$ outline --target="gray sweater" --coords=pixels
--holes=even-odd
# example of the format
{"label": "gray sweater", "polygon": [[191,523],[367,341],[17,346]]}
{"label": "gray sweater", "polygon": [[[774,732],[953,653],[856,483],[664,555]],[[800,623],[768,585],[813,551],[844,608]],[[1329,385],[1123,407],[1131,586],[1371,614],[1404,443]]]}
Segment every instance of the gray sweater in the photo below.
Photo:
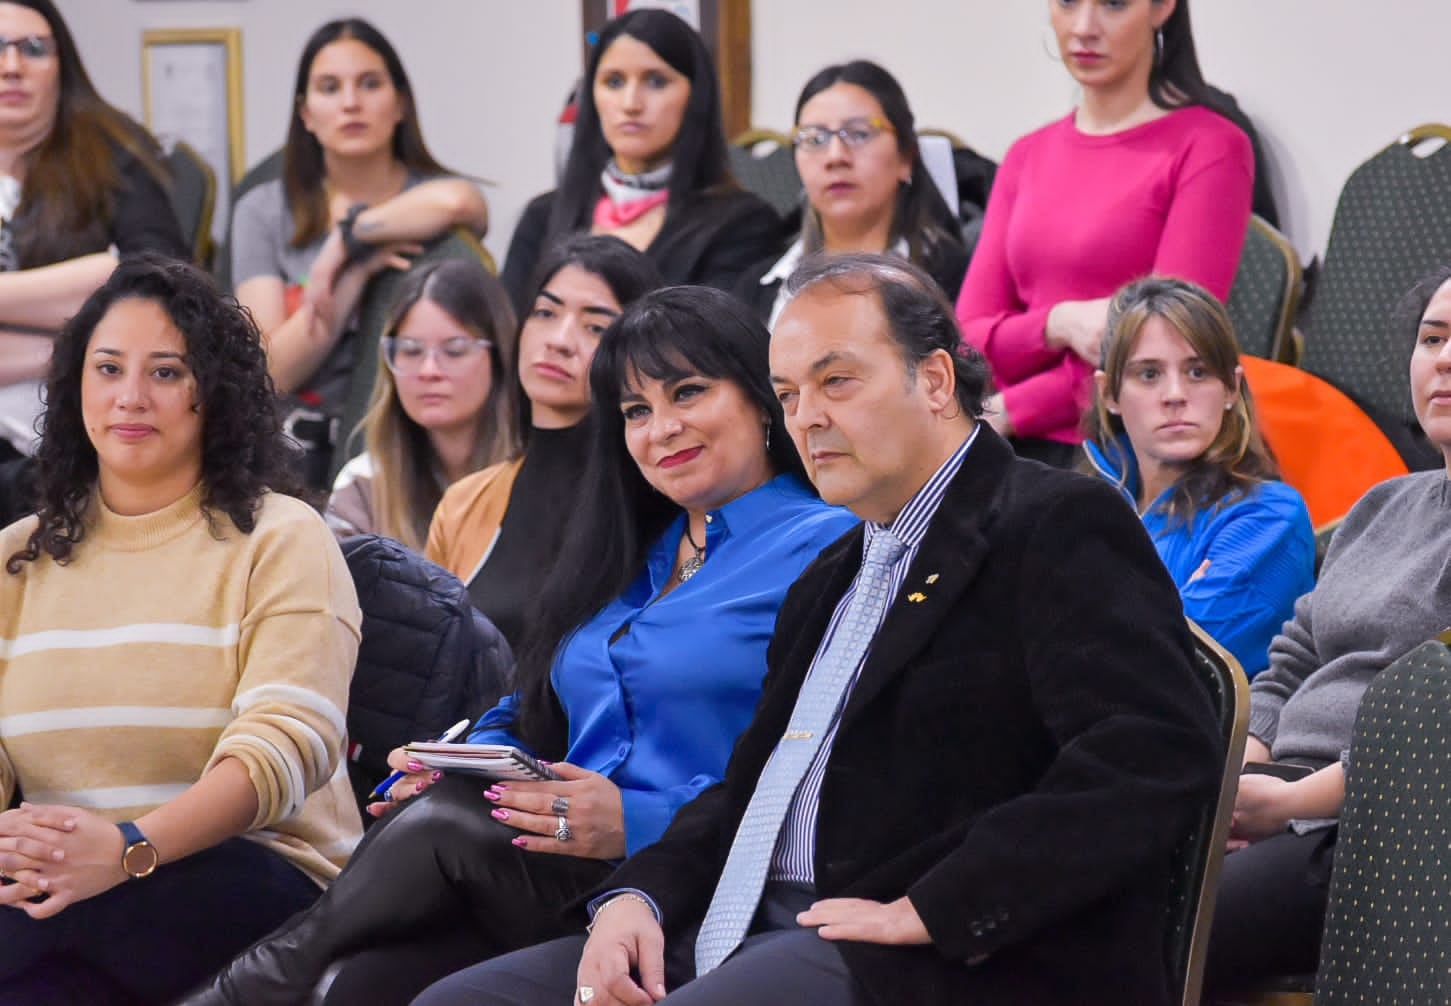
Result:
{"label": "gray sweater", "polygon": [[1293,617],[1271,644],[1269,668],[1256,677],[1251,686],[1250,734],[1268,744],[1275,759],[1302,762],[1319,768],[1339,760],[1349,748],[1354,720],[1362,696],[1372,677],[1399,657],[1451,625],[1451,484],[1443,470],[1398,477],[1374,487],[1357,503],[1336,532],[1314,590],[1297,601]]}

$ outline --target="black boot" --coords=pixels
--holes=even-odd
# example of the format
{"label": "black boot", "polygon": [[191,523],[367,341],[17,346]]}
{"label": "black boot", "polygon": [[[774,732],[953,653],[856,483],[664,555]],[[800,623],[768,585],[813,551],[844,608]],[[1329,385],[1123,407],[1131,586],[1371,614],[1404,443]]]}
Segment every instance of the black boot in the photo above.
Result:
{"label": "black boot", "polygon": [[482,795],[488,784],[477,777],[451,774],[371,828],[345,869],[314,905],[238,956],[205,987],[180,1002],[177,1006],[292,1006],[307,1003],[329,966],[357,952],[417,938],[439,927],[473,926],[485,950],[480,960],[567,933],[580,920],[562,921],[562,908],[603,881],[612,868],[606,861],[525,852],[510,843],[520,833],[490,817],[491,804]]}
{"label": "black boot", "polygon": [[181,1000],[176,1006],[290,1006],[307,1003],[330,964],[361,949],[379,946],[418,933],[420,927],[461,915],[471,883],[488,880],[489,860],[517,860],[521,852],[507,843],[514,833],[489,817],[490,805],[483,795],[484,781],[463,776],[448,776],[371,827],[344,870],[314,904],[239,955],[203,988]]}

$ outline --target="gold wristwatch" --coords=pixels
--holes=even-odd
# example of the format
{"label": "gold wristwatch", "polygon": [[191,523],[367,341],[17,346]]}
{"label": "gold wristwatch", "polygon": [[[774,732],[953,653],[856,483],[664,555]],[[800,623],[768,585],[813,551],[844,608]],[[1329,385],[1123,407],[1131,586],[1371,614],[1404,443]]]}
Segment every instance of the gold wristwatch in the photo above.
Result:
{"label": "gold wristwatch", "polygon": [[117,826],[123,836],[124,846],[120,864],[128,876],[134,879],[144,878],[152,874],[159,864],[159,854],[134,822],[119,822]]}

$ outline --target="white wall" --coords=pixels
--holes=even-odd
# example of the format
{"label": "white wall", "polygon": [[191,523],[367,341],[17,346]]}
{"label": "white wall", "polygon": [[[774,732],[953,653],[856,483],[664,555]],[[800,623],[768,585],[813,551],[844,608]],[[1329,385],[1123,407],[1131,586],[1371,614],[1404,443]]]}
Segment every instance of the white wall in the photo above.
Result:
{"label": "white wall", "polygon": [[[1444,49],[1451,32],[1451,4],[1443,0],[1386,0],[1370,5],[1354,0],[1193,0],[1192,14],[1201,62],[1209,81],[1233,93],[1259,128],[1275,165],[1275,185],[1284,227],[1303,255],[1323,251],[1339,190],[1354,167],[1408,128],[1426,121],[1451,121],[1451,89],[1446,82]],[[761,126],[788,127],[797,91],[815,68],[855,55],[877,59],[900,78],[921,124],[951,129],[984,154],[999,160],[1014,137],[1069,110],[1076,94],[1071,80],[1054,57],[1045,0],[760,0],[753,4],[754,121]]]}
{"label": "white wall", "polygon": [[[306,35],[327,17],[359,12],[375,21],[397,45],[418,91],[427,138],[444,163],[497,181],[490,193],[495,222],[488,244],[500,256],[523,202],[552,183],[553,124],[564,94],[579,68],[580,0],[183,0],[59,0],[99,88],[135,115],[140,112],[140,38],[143,27],[240,25],[244,31],[247,149],[250,162],[273,150],[283,138],[295,61]],[[1232,92],[1259,126],[1273,158],[1284,226],[1304,255],[1323,250],[1339,189],[1354,166],[1413,124],[1451,120],[1451,92],[1443,70],[1445,40],[1451,37],[1451,4],[1443,0],[1385,0],[1369,6],[1359,0],[1195,0],[1194,19],[1202,63],[1210,80]],[[811,73],[826,63],[860,55],[878,59],[901,78],[922,124],[950,128],[987,155],[999,159],[1014,137],[1067,111],[1075,99],[1072,82],[1052,55],[1046,0],[753,0],[754,122],[787,128],[797,91]]]}
{"label": "white wall", "polygon": [[427,142],[437,158],[448,167],[497,183],[488,189],[493,223],[486,243],[501,262],[518,213],[530,197],[552,186],[555,123],[570,83],[580,71],[580,6],[578,0],[304,0],[187,0],[183,2],[137,2],[133,0],[57,0],[97,87],[110,101],[141,118],[141,38],[144,28],[235,27],[242,28],[246,160],[249,165],[276,149],[285,137],[298,56],[309,33],[330,18],[360,13],[378,26],[398,50],[414,86]]}

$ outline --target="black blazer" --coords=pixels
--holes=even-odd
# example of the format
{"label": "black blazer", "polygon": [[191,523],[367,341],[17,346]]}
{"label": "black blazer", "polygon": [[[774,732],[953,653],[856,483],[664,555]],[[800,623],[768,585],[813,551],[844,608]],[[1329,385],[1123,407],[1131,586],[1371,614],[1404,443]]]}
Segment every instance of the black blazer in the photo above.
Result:
{"label": "black blazer", "polygon": [[[692,284],[711,286],[730,292],[744,270],[779,246],[785,224],[768,204],[750,192],[736,191],[713,195],[698,194],[678,210],[669,213],[656,237],[645,251],[655,263],[667,285]],[[514,231],[500,277],[522,319],[529,305],[524,303],[537,264],[549,240],[548,225],[555,194],[552,190],[535,198],[527,206]]]}
{"label": "black blazer", "polygon": [[[1192,668],[1192,647],[1175,588],[1135,513],[1102,481],[1015,458],[1002,439],[984,427],[947,492],[846,704],[820,793],[815,870],[819,897],[911,898],[934,942],[914,949],[843,943],[842,952],[868,1003],[956,1006],[962,1003],[1168,1006],[1170,995],[1164,932],[1173,847],[1196,810],[1215,797],[1224,760],[1208,695]],[[761,704],[735,749],[724,780],[684,807],[660,841],[625,862],[603,889],[639,888],[657,900],[670,938],[693,939],[756,781],[788,721],[797,693],[832,612],[861,565],[861,528],[829,547],[792,587],[779,613]]]}

